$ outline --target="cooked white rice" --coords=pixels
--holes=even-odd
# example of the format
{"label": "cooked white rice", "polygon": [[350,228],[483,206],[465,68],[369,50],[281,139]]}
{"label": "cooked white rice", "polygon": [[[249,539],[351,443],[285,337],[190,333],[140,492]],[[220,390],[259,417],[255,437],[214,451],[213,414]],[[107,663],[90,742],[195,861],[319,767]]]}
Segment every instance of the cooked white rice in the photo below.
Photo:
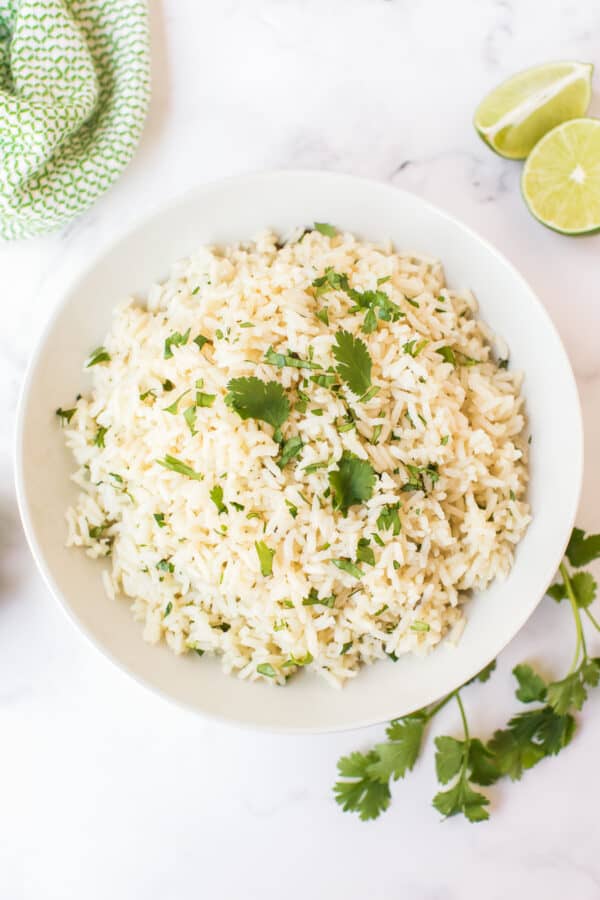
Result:
{"label": "cooked white rice", "polygon": [[[252,243],[223,249],[201,248],[195,256],[176,262],[167,281],[150,288],[146,306],[131,300],[118,308],[104,346],[111,358],[89,368],[94,384],[64,429],[79,469],[73,477],[81,491],[76,506],[68,510],[68,545],[84,547],[91,557],[111,556],[111,572],[103,575],[108,596],[129,598],[148,642],[166,641],[177,654],[195,650],[220,654],[223,668],[244,678],[282,682],[304,664],[337,685],[356,675],[362,664],[410,652],[428,653],[447,633],[460,634],[467,593],[509,573],[515,547],[528,525],[526,445],[520,375],[507,369],[487,327],[479,319],[473,295],[447,290],[440,262],[341,234],[331,237],[312,231],[281,246],[273,233],[262,234]],[[325,370],[336,365],[331,346],[339,328],[362,338],[372,359],[372,382],[380,391],[363,403],[344,385],[336,391],[308,380],[314,371],[264,363],[267,348],[313,360]],[[283,438],[300,435],[304,448],[283,470],[276,463],[280,450],[269,424],[241,416],[224,402],[229,381],[243,375],[281,383],[293,408],[283,427]],[[328,268],[347,275],[354,290],[383,290],[404,314],[396,322],[380,320],[372,334],[361,333],[365,312],[355,312],[347,291],[334,289],[317,298],[311,283]],[[372,496],[343,515],[333,508],[328,476],[345,450],[369,462],[377,474]],[[196,390],[217,396],[212,405],[195,409],[195,435],[183,415],[196,401]],[[197,480],[158,464],[169,454],[203,477]],[[400,532],[379,519],[384,507],[399,503]],[[274,551],[271,575],[262,575],[256,542]],[[375,559],[356,562],[359,539],[367,539]],[[430,468],[417,482],[419,489],[402,488],[415,479],[406,465]],[[330,560],[351,560],[363,574],[342,571]],[[167,337],[190,334],[164,358]],[[209,495],[216,485],[222,487],[225,512]],[[199,332],[210,340],[201,348],[192,340]],[[333,597],[333,607],[305,601]],[[314,314],[327,307],[329,326]],[[428,341],[414,357],[415,343]],[[326,465],[307,473],[312,462]]]}

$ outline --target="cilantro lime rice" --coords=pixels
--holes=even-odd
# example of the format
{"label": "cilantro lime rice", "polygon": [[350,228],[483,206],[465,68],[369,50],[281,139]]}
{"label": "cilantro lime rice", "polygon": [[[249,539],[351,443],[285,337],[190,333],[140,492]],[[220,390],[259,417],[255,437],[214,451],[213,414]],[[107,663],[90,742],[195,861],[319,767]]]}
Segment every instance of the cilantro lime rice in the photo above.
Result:
{"label": "cilantro lime rice", "polygon": [[92,387],[72,408],[57,410],[77,464],[78,503],[67,512],[69,546],[83,547],[92,558],[109,557],[102,575],[110,603],[126,597],[149,642],[165,640],[176,653],[219,653],[226,672],[279,684],[304,667],[317,671],[335,686],[356,675],[363,664],[382,659],[389,665],[405,652],[426,654],[446,636],[459,637],[465,599],[511,569],[514,549],[527,527],[527,445],[519,375],[511,371],[487,327],[479,320],[473,295],[447,289],[440,262],[360,240],[322,224],[281,244],[273,233],[263,233],[253,242],[223,249],[205,248],[173,265],[169,279],[150,288],[145,306],[130,300],[116,310],[111,332],[86,361]]}

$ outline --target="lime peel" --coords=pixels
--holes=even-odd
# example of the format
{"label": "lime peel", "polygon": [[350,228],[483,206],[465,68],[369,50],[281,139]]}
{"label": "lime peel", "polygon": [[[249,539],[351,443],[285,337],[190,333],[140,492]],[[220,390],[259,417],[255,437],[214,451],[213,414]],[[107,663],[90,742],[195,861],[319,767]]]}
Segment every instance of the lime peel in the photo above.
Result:
{"label": "lime peel", "polygon": [[501,155],[510,158],[525,158],[542,136],[561,122],[584,115],[590,102],[593,65],[579,62],[553,62],[522,71],[503,82],[486,96],[475,111],[474,124],[481,138],[494,150]]}
{"label": "lime peel", "polygon": [[552,229],[566,235],[584,235],[600,230],[600,119],[578,118],[563,123],[546,134],[532,151],[523,169],[521,185],[524,198],[531,213],[543,224]]}

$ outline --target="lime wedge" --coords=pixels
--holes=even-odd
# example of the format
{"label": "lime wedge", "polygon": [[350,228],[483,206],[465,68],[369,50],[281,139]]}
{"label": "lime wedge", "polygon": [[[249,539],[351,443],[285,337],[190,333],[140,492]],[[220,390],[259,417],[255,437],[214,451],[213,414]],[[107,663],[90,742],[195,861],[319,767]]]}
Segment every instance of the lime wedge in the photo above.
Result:
{"label": "lime wedge", "polygon": [[522,175],[522,189],[525,200],[532,214],[546,226],[562,233],[571,235],[586,234],[600,229],[600,119],[580,118],[565,122],[552,130],[537,144],[526,161]]}
{"label": "lime wedge", "polygon": [[522,71],[501,84],[485,97],[475,112],[474,125],[482,139],[501,156],[514,159],[521,159],[526,157],[543,135],[564,121],[585,115],[591,96],[592,65],[578,62],[553,62]]}

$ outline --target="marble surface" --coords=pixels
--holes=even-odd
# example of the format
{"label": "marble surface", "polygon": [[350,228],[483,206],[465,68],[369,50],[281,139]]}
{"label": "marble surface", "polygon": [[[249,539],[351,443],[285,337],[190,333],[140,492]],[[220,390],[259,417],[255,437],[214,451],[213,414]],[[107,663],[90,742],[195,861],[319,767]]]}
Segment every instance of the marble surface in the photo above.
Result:
{"label": "marble surface", "polygon": [[[491,822],[475,826],[458,819],[441,824],[429,801],[435,790],[431,745],[408,780],[395,785],[392,808],[379,821],[365,825],[336,807],[331,792],[337,756],[377,741],[382,729],[310,738],[268,736],[212,724],[165,704],[126,678],[86,645],[48,596],[25,544],[15,505],[10,456],[17,392],[35,336],[49,313],[45,296],[91,256],[97,245],[189,185],[232,173],[276,167],[324,168],[371,176],[410,189],[451,211],[491,240],[516,264],[538,292],[563,337],[577,377],[586,426],[586,475],[578,521],[583,528],[600,530],[600,351],[600,299],[598,287],[600,236],[572,241],[545,230],[529,216],[518,191],[520,165],[497,158],[480,143],[471,126],[472,112],[484,91],[513,71],[553,57],[599,62],[600,14],[593,0],[531,0],[423,0],[168,0],[152,3],[154,97],[139,153],[120,181],[94,208],[59,235],[0,247],[0,406],[3,410],[0,447],[0,894],[1,900],[118,900],[188,896],[271,898],[355,897],[454,900],[521,898],[596,900],[600,895],[597,813],[600,693],[587,703],[576,740],[563,755],[529,772],[521,784],[493,787]],[[474,731],[486,737],[515,709],[509,670],[520,659],[534,660],[549,674],[560,675],[570,658],[574,637],[568,612],[546,599],[502,656],[492,682],[465,695]],[[448,708],[440,717],[440,732],[458,733],[457,710]],[[600,83],[597,78],[593,111],[600,114]],[[600,654],[600,636],[591,645]]]}

